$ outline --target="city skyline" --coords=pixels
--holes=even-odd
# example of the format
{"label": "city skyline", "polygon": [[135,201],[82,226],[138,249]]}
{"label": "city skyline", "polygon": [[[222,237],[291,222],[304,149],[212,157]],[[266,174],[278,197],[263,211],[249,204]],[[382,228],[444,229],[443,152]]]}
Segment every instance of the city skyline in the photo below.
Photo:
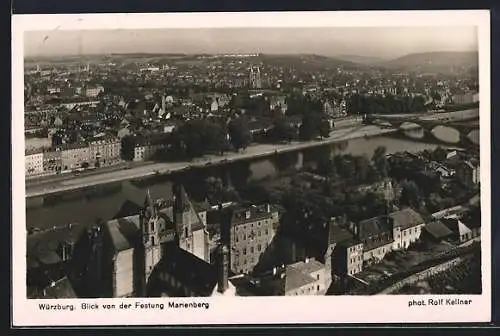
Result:
{"label": "city skyline", "polygon": [[106,54],[114,53],[123,54],[141,53],[148,54],[176,53],[191,54],[242,54],[257,53],[280,54],[318,54],[332,57],[346,55],[352,55],[385,59],[393,59],[412,53],[478,51],[477,28],[472,26],[456,27],[440,27],[354,27],[300,28],[216,28],[210,29],[202,28],[192,29],[80,30],[29,31],[25,33],[25,57],[34,57],[68,56]]}

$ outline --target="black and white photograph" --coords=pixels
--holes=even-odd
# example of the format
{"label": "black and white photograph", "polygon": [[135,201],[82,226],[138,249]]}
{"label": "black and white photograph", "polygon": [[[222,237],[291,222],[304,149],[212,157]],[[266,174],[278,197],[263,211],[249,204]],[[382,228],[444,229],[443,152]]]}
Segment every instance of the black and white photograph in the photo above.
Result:
{"label": "black and white photograph", "polygon": [[[381,13],[226,13],[129,15],[42,15],[20,18],[14,72],[13,171],[14,225],[14,301],[19,300],[19,320],[37,319],[37,323],[71,323],[106,324],[105,319],[127,323],[245,323],[238,309],[268,322],[378,322],[377,317],[360,316],[359,306],[368,306],[365,314],[384,314],[380,321],[404,322],[407,315],[417,321],[489,320],[490,290],[489,43],[488,11],[452,11],[447,14],[407,12],[389,20]],[[299,306],[311,302],[320,310],[301,317]],[[292,316],[284,318],[287,308]]]}

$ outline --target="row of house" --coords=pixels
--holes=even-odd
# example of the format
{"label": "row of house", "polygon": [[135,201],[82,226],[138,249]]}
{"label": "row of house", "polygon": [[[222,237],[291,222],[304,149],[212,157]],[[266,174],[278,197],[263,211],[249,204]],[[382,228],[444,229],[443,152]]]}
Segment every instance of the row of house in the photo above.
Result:
{"label": "row of house", "polygon": [[300,236],[288,235],[279,242],[282,246],[279,251],[286,251],[283,256],[284,265],[276,267],[271,274],[265,274],[258,276],[254,282],[256,290],[267,295],[324,295],[330,286],[334,278],[350,277],[362,272],[368,266],[383,260],[389,252],[408,249],[411,245],[422,239],[438,242],[445,240],[457,244],[462,244],[480,238],[480,219],[473,216],[458,218],[447,217],[426,222],[419,213],[409,207],[394,212],[355,223],[347,221],[345,217],[335,218],[325,226],[325,231],[318,234],[304,234]]}
{"label": "row of house", "polygon": [[25,152],[25,177],[31,177],[55,174],[82,168],[98,167],[109,166],[121,162],[120,156],[121,154],[121,143],[118,138],[110,137],[103,137],[101,138],[85,142],[61,145],[55,148],[47,149],[38,149]]}

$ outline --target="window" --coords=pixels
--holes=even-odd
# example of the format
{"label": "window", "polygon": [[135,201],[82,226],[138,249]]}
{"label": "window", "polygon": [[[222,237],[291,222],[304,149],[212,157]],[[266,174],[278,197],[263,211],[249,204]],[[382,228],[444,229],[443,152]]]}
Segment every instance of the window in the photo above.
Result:
{"label": "window", "polygon": [[257,249],[260,253],[261,250],[261,246],[262,245],[258,244]]}
{"label": "window", "polygon": [[321,275],[317,274],[317,280],[319,280],[320,276]]}
{"label": "window", "polygon": [[246,255],[247,250],[245,247],[243,250],[243,255]]}
{"label": "window", "polygon": [[320,286],[318,284],[317,286],[317,291],[321,290],[320,289]]}
{"label": "window", "polygon": [[254,253],[254,248],[255,247],[251,246],[250,251],[250,253]]}
{"label": "window", "polygon": [[154,222],[151,222],[151,231],[155,231],[155,227]]}
{"label": "window", "polygon": [[155,238],[153,237],[151,237],[152,241],[152,245],[155,245]]}

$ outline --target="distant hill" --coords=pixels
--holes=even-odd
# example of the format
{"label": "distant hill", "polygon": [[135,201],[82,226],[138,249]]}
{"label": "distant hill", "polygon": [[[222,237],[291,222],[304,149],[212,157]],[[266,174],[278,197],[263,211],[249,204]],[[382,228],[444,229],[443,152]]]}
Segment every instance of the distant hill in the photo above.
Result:
{"label": "distant hill", "polygon": [[433,72],[444,72],[458,68],[478,68],[478,52],[430,52],[428,53],[417,53],[411,54],[389,61],[379,63],[379,65],[389,69],[410,71]]}
{"label": "distant hill", "polygon": [[336,59],[364,65],[368,65],[379,64],[385,61],[383,58],[366,56],[354,55],[342,54],[344,55],[337,55],[333,57]]}
{"label": "distant hill", "polygon": [[337,59],[337,58],[311,54],[286,55],[268,54],[262,54],[258,57],[265,63],[280,66],[291,66],[295,68],[311,69],[322,68],[332,68],[332,69],[340,67],[348,69],[353,69],[366,68],[365,65],[356,63],[351,61]]}

